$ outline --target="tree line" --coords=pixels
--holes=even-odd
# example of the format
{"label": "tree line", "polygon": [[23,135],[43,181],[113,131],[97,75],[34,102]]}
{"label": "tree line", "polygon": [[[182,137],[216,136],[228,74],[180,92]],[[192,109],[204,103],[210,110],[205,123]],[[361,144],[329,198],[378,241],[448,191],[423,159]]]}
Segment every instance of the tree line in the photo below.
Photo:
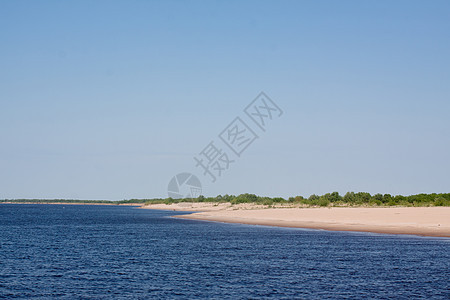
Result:
{"label": "tree line", "polygon": [[223,203],[228,202],[232,204],[251,203],[266,205],[271,205],[287,203],[296,204],[300,204],[308,206],[366,206],[364,205],[373,206],[450,206],[450,193],[440,194],[420,194],[407,196],[397,195],[393,196],[389,194],[376,194],[372,195],[366,192],[348,192],[343,196],[337,192],[333,192],[322,195],[312,195],[308,197],[297,196],[286,199],[279,197],[272,198],[268,197],[258,196],[254,194],[241,194],[237,196],[231,195],[219,195],[215,197],[208,197],[200,196],[196,198],[175,199],[169,198],[148,200],[144,203],[151,204],[163,203],[167,204],[185,202],[210,202]]}
{"label": "tree line", "polygon": [[131,199],[118,201],[104,200],[84,200],[62,199],[8,199],[0,200],[0,203],[44,203],[48,204],[57,203],[88,204],[168,204],[186,202],[203,202],[226,203],[236,204],[247,203],[252,203],[271,206],[278,204],[295,204],[307,206],[320,206],[324,207],[331,206],[450,206],[450,193],[433,194],[420,194],[407,196],[384,194],[376,194],[372,195],[366,192],[348,192],[342,196],[337,192],[333,192],[322,195],[312,195],[308,197],[299,196],[291,197],[287,199],[280,197],[266,197],[248,193],[237,195],[219,195],[215,197],[209,197],[201,196],[194,198],[175,199],[171,198],[141,199]]}

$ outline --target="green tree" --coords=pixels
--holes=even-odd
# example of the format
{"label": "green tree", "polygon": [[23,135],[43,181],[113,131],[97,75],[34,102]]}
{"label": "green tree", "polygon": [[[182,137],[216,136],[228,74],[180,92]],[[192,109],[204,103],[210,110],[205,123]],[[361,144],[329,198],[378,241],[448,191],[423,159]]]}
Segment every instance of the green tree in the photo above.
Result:
{"label": "green tree", "polygon": [[436,199],[435,197],[434,204],[436,206],[445,206],[447,201],[444,197],[437,197]]}
{"label": "green tree", "polygon": [[328,206],[330,204],[329,197],[329,196],[324,195],[320,197],[317,202],[317,205],[324,207]]}
{"label": "green tree", "polygon": [[328,200],[333,203],[342,201],[342,196],[340,196],[338,192],[332,192],[330,195],[329,193]]}
{"label": "green tree", "polygon": [[356,197],[354,192],[347,192],[343,197],[343,202],[347,203],[352,204],[356,202]]}

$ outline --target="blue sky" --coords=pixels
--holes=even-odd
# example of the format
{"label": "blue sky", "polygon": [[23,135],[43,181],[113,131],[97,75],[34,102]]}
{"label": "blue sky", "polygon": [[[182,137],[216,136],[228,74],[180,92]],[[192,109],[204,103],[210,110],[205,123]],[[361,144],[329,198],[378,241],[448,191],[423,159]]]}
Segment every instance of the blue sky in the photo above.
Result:
{"label": "blue sky", "polygon": [[[120,199],[166,197],[168,181],[179,172],[191,172],[201,179],[205,195],[252,193],[282,197],[352,191],[399,194],[449,192],[450,80],[450,1],[49,1],[0,1],[0,198],[41,198]],[[214,184],[195,165],[194,157],[236,117],[243,115],[243,110],[262,90],[285,111],[269,127]]]}

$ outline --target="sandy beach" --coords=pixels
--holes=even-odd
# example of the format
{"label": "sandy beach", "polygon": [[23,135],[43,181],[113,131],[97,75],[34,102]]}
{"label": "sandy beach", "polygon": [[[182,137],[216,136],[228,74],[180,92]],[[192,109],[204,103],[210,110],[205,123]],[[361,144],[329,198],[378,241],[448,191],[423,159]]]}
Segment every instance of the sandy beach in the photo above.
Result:
{"label": "sandy beach", "polygon": [[178,211],[191,211],[195,213],[175,217],[179,218],[234,223],[287,227],[307,228],[337,231],[352,231],[397,234],[406,234],[442,237],[450,237],[450,207],[345,207],[323,208],[302,208],[298,207],[280,208],[269,208],[248,204],[236,205],[232,206],[228,203],[181,203],[168,205],[163,204],[149,205],[142,208],[171,210]]}

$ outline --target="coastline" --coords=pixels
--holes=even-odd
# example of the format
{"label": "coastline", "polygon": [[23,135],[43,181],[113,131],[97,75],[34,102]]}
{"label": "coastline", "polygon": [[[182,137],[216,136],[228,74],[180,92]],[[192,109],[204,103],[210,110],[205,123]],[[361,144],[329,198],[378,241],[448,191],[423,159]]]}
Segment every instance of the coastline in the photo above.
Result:
{"label": "coastline", "polygon": [[49,203],[45,202],[0,202],[0,205],[5,204],[13,204],[22,205],[31,204],[36,205],[34,204],[45,205],[104,205],[123,206],[136,206],[140,207],[144,204],[138,203],[122,203],[118,204],[110,203],[81,203],[61,202],[54,202]]}
{"label": "coastline", "polygon": [[192,211],[192,214],[173,216],[177,218],[196,220],[255,225],[314,229],[334,231],[346,231],[415,235],[435,237],[450,237],[450,207],[359,207],[305,208],[296,207],[284,208],[264,208],[250,204],[238,206],[232,206],[228,204],[194,203],[181,203],[169,205],[161,204],[144,206],[141,208],[150,209],[160,209],[176,211]]}

